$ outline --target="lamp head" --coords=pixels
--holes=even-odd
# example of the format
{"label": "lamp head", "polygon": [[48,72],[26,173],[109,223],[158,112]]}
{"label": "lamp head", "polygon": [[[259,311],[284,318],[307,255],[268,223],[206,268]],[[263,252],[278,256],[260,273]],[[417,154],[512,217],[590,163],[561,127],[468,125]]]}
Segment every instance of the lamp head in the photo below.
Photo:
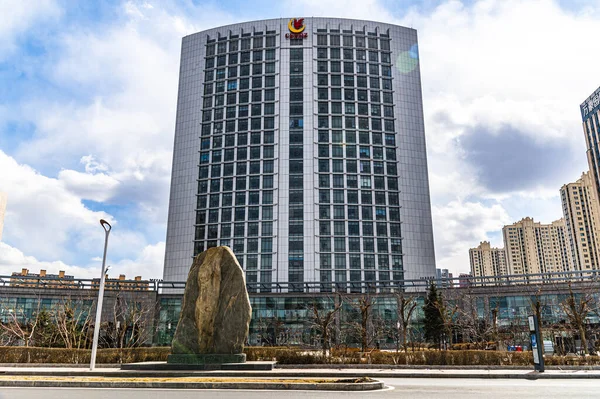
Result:
{"label": "lamp head", "polygon": [[112,227],[110,223],[103,219],[102,220],[101,218],[100,223],[106,232],[110,232],[110,231]]}

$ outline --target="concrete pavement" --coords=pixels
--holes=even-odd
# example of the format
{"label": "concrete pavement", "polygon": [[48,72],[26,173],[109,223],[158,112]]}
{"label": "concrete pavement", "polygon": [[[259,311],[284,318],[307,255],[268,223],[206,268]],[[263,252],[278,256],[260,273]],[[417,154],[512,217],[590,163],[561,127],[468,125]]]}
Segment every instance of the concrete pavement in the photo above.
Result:
{"label": "concrete pavement", "polygon": [[92,389],[38,388],[0,388],[0,399],[79,399],[83,397],[91,399],[195,399],[202,397],[221,399],[278,399],[284,396],[291,399],[358,399],[395,398],[428,399],[433,398],[456,399],[501,399],[508,398],[555,399],[576,398],[580,399],[597,398],[600,391],[600,380],[540,380],[536,381],[505,379],[484,380],[480,379],[396,379],[390,378],[383,381],[392,388],[379,391],[367,392],[338,392],[220,390],[201,391],[195,390],[172,390]]}

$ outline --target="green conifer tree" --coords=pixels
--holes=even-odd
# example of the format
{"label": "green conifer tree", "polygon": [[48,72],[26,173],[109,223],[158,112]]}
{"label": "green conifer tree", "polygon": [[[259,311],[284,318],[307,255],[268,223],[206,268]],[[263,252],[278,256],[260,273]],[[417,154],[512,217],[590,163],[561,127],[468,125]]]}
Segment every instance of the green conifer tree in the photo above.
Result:
{"label": "green conifer tree", "polygon": [[442,318],[439,307],[439,301],[440,299],[437,290],[433,281],[431,282],[428,293],[423,307],[424,313],[424,333],[426,341],[437,344],[439,345],[443,330],[444,327]]}

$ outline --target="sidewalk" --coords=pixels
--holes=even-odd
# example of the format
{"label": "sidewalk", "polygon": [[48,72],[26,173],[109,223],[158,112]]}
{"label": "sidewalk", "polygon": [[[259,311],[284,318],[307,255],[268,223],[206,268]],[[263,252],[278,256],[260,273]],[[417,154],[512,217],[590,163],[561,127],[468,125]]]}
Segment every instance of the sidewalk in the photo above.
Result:
{"label": "sidewalk", "polygon": [[369,377],[377,379],[386,378],[468,378],[491,379],[600,379],[600,370],[587,370],[583,369],[575,370],[548,369],[543,373],[537,373],[532,369],[463,369],[440,368],[406,369],[372,368],[337,368],[333,366],[329,368],[293,368],[289,366],[285,368],[277,368],[271,371],[138,371],[122,370],[118,368],[98,368],[92,372],[86,368],[76,367],[53,367],[48,365],[41,367],[0,367],[0,376],[30,376],[85,377],[153,378],[210,377],[256,378],[338,378]]}

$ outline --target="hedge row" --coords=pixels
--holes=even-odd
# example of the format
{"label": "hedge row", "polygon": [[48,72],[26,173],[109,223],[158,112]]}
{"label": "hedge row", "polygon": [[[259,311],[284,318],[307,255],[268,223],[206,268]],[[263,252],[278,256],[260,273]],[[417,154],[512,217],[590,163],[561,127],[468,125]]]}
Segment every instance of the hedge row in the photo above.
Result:
{"label": "hedge row", "polygon": [[[357,350],[350,349],[332,350],[331,356],[323,357],[319,351],[304,351],[296,349],[262,347],[251,347],[246,350],[248,361],[262,360],[266,361],[275,360],[280,364],[367,364],[412,365],[442,365],[465,366],[473,365],[482,366],[533,366],[533,357],[531,352],[514,352],[483,350],[450,350],[444,351],[430,350],[402,353],[375,350],[367,354],[363,354]],[[600,365],[600,356],[545,356],[545,364],[550,365],[564,365],[583,366]]]}
{"label": "hedge row", "polygon": [[[0,363],[60,363],[69,364],[90,363],[91,350],[83,349],[50,348],[28,347],[0,347]],[[111,349],[99,349],[97,353],[96,363],[126,363],[150,361],[165,361],[170,351],[171,347],[153,347],[151,348]]]}
{"label": "hedge row", "polygon": [[[276,361],[281,364],[360,364],[425,365],[445,365],[466,366],[470,365],[491,366],[501,366],[505,365],[524,366],[532,366],[532,356],[530,352],[517,352],[465,350],[434,351],[430,350],[402,353],[375,350],[367,354],[352,350],[332,350],[331,356],[325,357],[319,351],[315,351],[278,347],[250,347],[245,349],[248,361]],[[89,363],[91,350],[79,349],[20,347],[0,347],[0,363],[63,363],[68,364]],[[116,349],[98,349],[97,363],[128,363],[150,361],[165,361],[170,351],[170,347],[152,347],[148,348]],[[545,356],[546,365],[600,365],[600,356],[579,357],[575,356]]]}

